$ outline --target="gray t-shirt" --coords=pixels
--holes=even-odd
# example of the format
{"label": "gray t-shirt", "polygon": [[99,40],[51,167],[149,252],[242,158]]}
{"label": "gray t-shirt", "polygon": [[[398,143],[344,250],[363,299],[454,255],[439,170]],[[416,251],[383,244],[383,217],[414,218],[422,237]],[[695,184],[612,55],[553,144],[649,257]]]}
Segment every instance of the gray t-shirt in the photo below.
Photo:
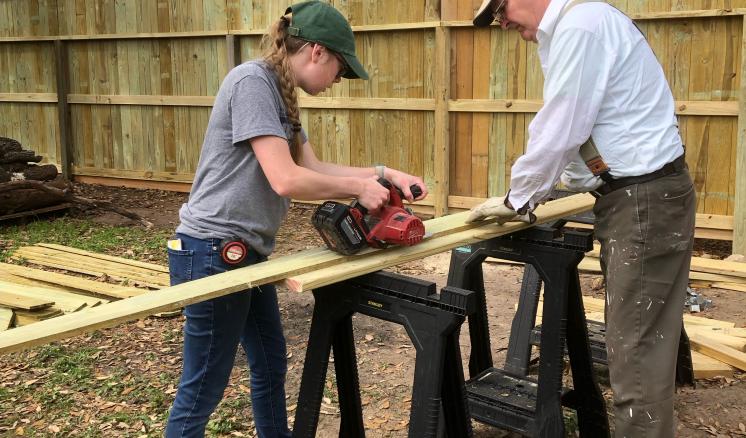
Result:
{"label": "gray t-shirt", "polygon": [[[224,79],[217,94],[206,132],[195,177],[188,202],[183,205],[179,213],[181,222],[176,231],[196,238],[222,238],[241,237],[255,250],[263,255],[269,255],[274,247],[276,233],[289,208],[289,199],[279,196],[271,187],[254,153],[250,141],[253,137],[269,135],[289,139],[292,134],[292,127],[287,117],[276,76],[263,60],[245,62],[231,70]],[[301,131],[302,142],[306,141],[305,133]]]}

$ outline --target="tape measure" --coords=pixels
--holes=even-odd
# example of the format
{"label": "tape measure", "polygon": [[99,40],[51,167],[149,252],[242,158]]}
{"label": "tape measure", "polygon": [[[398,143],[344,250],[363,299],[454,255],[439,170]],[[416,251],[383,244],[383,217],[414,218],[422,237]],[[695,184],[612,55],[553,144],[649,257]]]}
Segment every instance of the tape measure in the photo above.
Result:
{"label": "tape measure", "polygon": [[229,265],[237,265],[243,262],[246,258],[248,253],[249,247],[242,239],[234,238],[230,239],[225,239],[221,242],[220,253],[222,260]]}

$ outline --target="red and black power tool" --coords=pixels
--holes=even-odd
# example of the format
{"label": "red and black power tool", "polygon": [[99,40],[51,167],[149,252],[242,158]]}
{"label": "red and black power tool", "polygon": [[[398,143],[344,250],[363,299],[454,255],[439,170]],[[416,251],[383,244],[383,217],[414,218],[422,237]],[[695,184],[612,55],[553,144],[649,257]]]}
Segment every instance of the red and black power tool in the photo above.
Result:
{"label": "red and black power tool", "polygon": [[[351,255],[356,253],[366,246],[377,248],[383,248],[392,245],[410,246],[419,243],[425,237],[425,230],[423,222],[404,206],[402,201],[403,193],[386,179],[380,178],[378,182],[390,190],[389,204],[371,213],[356,201],[348,205],[334,201],[326,201],[316,210],[312,218],[313,225],[318,231],[329,249],[344,255]],[[422,192],[419,186],[413,184],[410,189],[416,199]]]}

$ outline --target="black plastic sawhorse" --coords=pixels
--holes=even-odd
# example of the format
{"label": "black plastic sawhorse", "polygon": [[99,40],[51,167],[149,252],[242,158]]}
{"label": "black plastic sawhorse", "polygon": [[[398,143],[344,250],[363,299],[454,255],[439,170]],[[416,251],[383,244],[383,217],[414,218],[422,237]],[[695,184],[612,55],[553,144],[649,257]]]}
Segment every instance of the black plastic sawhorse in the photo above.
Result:
{"label": "black plastic sawhorse", "polygon": [[[476,292],[477,310],[468,320],[472,348],[469,363],[470,380],[466,382],[467,396],[472,417],[482,422],[531,436],[564,437],[563,405],[574,408],[577,413],[580,432],[583,436],[598,437],[609,436],[609,426],[603,397],[593,375],[590,348],[577,268],[585,253],[594,247],[592,233],[581,231],[565,231],[549,226],[539,226],[456,249],[452,254],[448,285]],[[518,313],[513,321],[505,369],[494,368],[491,354],[482,266],[482,262],[489,256],[523,262],[534,267],[534,273],[545,283],[538,379],[528,377],[523,362],[528,363],[531,347],[529,339],[534,324],[538,294],[534,303],[527,303],[525,293],[520,296]],[[563,392],[562,382],[565,344],[570,358],[574,389]],[[519,314],[531,313],[530,318]]]}
{"label": "black plastic sawhorse", "polygon": [[299,395],[293,433],[294,437],[315,437],[330,352],[333,347],[341,419],[339,436],[346,438],[365,437],[352,325],[352,314],[359,313],[404,325],[416,349],[416,357],[409,427],[409,437],[436,437],[441,419],[448,437],[457,438],[472,436],[472,428],[466,401],[463,370],[458,339],[461,325],[476,307],[474,292],[451,287],[444,288],[437,294],[435,284],[387,272],[377,272],[314,290],[315,304]]}

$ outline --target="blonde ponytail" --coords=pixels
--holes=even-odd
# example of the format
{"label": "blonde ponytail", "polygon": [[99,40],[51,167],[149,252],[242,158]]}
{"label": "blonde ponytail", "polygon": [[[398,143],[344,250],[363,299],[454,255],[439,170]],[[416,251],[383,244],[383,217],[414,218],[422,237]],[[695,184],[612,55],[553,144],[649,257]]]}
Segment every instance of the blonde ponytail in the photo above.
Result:
{"label": "blonde ponytail", "polygon": [[291,156],[297,164],[301,158],[301,138],[300,134],[301,126],[295,80],[291,67],[289,56],[296,53],[306,42],[289,35],[287,31],[292,18],[289,13],[270,26],[269,30],[262,40],[263,58],[275,72],[279,82],[282,98],[286,108],[287,116],[292,126],[293,134],[289,140]]}

